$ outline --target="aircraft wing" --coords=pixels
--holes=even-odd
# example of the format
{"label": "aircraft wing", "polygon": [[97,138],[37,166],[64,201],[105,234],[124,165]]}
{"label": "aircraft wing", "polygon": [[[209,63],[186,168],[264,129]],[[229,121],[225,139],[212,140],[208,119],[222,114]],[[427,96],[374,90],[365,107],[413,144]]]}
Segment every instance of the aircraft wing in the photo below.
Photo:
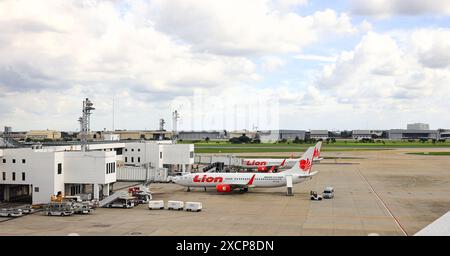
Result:
{"label": "aircraft wing", "polygon": [[228,183],[226,183],[234,189],[237,188],[250,188],[254,187],[253,182],[254,180],[256,175],[255,174],[249,179],[251,180],[247,181],[244,180],[236,182]]}

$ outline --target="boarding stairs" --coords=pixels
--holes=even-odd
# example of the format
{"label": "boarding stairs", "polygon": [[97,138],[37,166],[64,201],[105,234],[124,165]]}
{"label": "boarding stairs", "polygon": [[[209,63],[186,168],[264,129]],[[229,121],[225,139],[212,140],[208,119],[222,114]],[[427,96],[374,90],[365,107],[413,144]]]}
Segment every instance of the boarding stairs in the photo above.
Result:
{"label": "boarding stairs", "polygon": [[125,191],[118,191],[100,201],[98,205],[99,207],[103,207],[113,202],[119,198],[122,197],[127,197],[128,195],[129,194]]}
{"label": "boarding stairs", "polygon": [[210,172],[211,169],[216,168],[216,171],[220,171],[219,172],[223,170],[224,168],[224,163],[222,162],[217,162],[213,163],[207,166],[202,169],[204,173],[205,172]]}

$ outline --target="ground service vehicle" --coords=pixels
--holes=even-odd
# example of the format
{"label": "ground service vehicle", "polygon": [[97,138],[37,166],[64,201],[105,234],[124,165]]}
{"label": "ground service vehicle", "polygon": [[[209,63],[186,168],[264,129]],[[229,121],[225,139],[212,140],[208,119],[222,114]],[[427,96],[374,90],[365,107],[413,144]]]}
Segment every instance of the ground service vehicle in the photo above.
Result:
{"label": "ground service vehicle", "polygon": [[182,201],[168,201],[168,209],[171,210],[183,210],[184,204],[184,202]]}
{"label": "ground service vehicle", "polygon": [[108,205],[109,208],[132,208],[135,206],[134,202],[134,198],[118,198],[118,199]]}
{"label": "ground service vehicle", "polygon": [[150,200],[149,203],[149,208],[150,210],[155,209],[164,209],[164,201],[162,200]]}
{"label": "ground service vehicle", "polygon": [[19,217],[23,215],[22,210],[20,209],[16,209],[10,208],[8,209],[0,209],[0,216],[3,217]]}
{"label": "ground service vehicle", "polygon": [[74,212],[73,208],[71,203],[61,202],[52,202],[48,204],[47,204],[45,208],[44,209],[44,214],[50,216],[69,216],[73,214]]}
{"label": "ground service vehicle", "polygon": [[186,202],[185,206],[185,210],[188,211],[193,211],[198,212],[202,210],[202,203],[198,202]]}
{"label": "ground service vehicle", "polygon": [[17,208],[23,211],[21,212],[24,214],[29,214],[34,212],[35,211],[32,207],[31,205],[28,205],[19,207]]}
{"label": "ground service vehicle", "polygon": [[334,197],[334,188],[332,187],[326,187],[323,192],[323,198],[326,199],[330,199]]}
{"label": "ground service vehicle", "polygon": [[310,191],[310,199],[313,200],[320,200],[318,201],[322,200],[322,196],[320,195],[318,195],[316,191]]}
{"label": "ground service vehicle", "polygon": [[85,203],[74,203],[73,206],[75,215],[76,214],[89,214],[94,212],[94,209],[89,206],[89,204]]}

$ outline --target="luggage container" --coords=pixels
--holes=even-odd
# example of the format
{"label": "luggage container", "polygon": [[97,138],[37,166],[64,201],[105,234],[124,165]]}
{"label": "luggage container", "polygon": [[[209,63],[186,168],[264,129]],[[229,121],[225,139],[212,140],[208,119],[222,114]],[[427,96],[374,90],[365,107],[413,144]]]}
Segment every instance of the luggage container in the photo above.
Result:
{"label": "luggage container", "polygon": [[150,200],[149,203],[149,208],[150,210],[155,209],[164,209],[164,201],[162,200]]}
{"label": "luggage container", "polygon": [[168,209],[171,210],[183,210],[184,204],[184,202],[182,201],[168,201]]}
{"label": "luggage container", "polygon": [[185,206],[185,210],[188,211],[194,211],[198,212],[202,210],[202,203],[198,202],[186,202]]}

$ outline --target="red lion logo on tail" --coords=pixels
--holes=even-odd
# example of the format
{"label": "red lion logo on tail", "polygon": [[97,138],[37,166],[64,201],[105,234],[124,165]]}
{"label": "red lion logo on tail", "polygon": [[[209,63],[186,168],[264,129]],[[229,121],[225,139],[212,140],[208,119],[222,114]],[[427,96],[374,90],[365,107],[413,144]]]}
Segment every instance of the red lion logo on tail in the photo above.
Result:
{"label": "red lion logo on tail", "polygon": [[316,147],[314,150],[313,157],[320,157],[320,152]]}
{"label": "red lion logo on tail", "polygon": [[308,159],[304,160],[306,159],[301,159],[303,160],[300,160],[299,164],[300,170],[301,168],[304,172],[305,171],[310,169],[312,165],[311,166],[311,161]]}

